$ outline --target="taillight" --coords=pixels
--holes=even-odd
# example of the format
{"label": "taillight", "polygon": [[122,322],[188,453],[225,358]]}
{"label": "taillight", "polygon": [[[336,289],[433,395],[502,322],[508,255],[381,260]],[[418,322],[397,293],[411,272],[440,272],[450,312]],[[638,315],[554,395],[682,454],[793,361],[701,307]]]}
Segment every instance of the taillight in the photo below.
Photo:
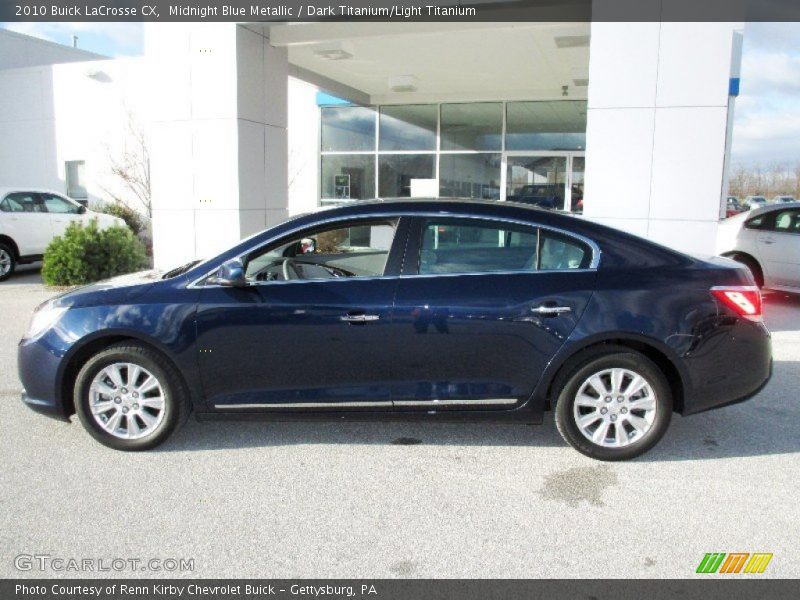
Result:
{"label": "taillight", "polygon": [[733,310],[738,315],[754,321],[759,321],[763,320],[762,306],[762,299],[758,287],[754,286],[719,286],[711,288],[711,293],[720,301],[725,305]]}

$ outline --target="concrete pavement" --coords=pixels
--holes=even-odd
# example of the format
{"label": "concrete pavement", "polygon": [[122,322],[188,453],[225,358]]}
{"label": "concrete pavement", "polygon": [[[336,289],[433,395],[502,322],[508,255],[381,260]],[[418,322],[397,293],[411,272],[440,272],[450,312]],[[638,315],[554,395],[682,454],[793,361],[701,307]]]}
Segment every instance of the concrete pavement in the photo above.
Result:
{"label": "concrete pavement", "polygon": [[705,552],[771,552],[775,556],[763,576],[800,577],[800,511],[797,504],[800,446],[800,298],[774,293],[766,297],[767,322],[774,332],[775,378],[757,398],[743,404],[687,418],[675,417],[665,438],[650,454],[632,462],[609,464],[592,461],[569,448],[560,438],[550,417],[542,427],[392,423],[190,423],[157,451],[135,454],[115,452],[94,442],[76,420],[69,425],[35,414],[20,403],[15,344],[27,327],[32,308],[49,296],[34,269],[0,284],[0,452],[0,577],[83,575],[68,571],[17,571],[13,559],[23,553],[68,558],[194,558],[194,572],[109,572],[109,576],[282,577],[691,577]]}

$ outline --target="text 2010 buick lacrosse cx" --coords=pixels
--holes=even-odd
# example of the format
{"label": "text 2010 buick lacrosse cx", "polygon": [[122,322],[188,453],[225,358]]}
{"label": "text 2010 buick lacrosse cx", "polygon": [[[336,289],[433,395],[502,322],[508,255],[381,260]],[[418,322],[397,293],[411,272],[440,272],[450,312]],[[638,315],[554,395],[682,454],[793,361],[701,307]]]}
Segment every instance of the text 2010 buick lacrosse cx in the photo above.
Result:
{"label": "text 2010 buick lacrosse cx", "polygon": [[728,259],[699,260],[619,231],[573,217],[511,203],[467,201],[419,200],[359,203],[298,217],[250,238],[214,258],[165,273],[127,276],[72,291],[40,305],[18,350],[24,402],[37,411],[66,419],[75,411],[90,434],[103,444],[122,450],[150,449],[162,442],[194,411],[198,418],[291,419],[325,418],[454,420],[538,423],[551,406],[563,438],[583,454],[605,460],[629,459],[650,450],[665,433],[674,410],[685,415],[743,400],[755,394],[771,376],[770,335],[762,321],[761,297],[747,269]]}

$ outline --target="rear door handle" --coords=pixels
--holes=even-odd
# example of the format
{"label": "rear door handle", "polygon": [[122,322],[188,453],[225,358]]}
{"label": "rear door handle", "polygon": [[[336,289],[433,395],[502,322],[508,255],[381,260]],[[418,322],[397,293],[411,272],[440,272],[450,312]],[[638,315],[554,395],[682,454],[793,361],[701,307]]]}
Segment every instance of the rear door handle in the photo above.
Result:
{"label": "rear door handle", "polygon": [[765,244],[770,245],[775,243],[774,239],[770,238],[762,238],[761,241]]}
{"label": "rear door handle", "polygon": [[555,316],[571,312],[572,311],[571,307],[563,306],[549,306],[543,305],[531,309],[531,312],[544,316]]}
{"label": "rear door handle", "polygon": [[365,314],[349,314],[340,316],[340,320],[344,322],[351,323],[362,323],[378,321],[380,317],[379,315]]}

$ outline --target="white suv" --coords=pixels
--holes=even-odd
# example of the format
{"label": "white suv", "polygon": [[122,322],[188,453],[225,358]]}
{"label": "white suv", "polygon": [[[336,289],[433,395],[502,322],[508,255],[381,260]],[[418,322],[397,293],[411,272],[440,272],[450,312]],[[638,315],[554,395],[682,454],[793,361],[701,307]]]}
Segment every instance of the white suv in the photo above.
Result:
{"label": "white suv", "polygon": [[0,281],[7,279],[14,271],[17,264],[32,262],[41,259],[46,247],[54,237],[63,234],[71,222],[87,223],[92,219],[96,219],[99,228],[103,229],[113,226],[124,226],[125,222],[116,217],[91,211],[75,201],[59,193],[46,190],[0,188]]}

